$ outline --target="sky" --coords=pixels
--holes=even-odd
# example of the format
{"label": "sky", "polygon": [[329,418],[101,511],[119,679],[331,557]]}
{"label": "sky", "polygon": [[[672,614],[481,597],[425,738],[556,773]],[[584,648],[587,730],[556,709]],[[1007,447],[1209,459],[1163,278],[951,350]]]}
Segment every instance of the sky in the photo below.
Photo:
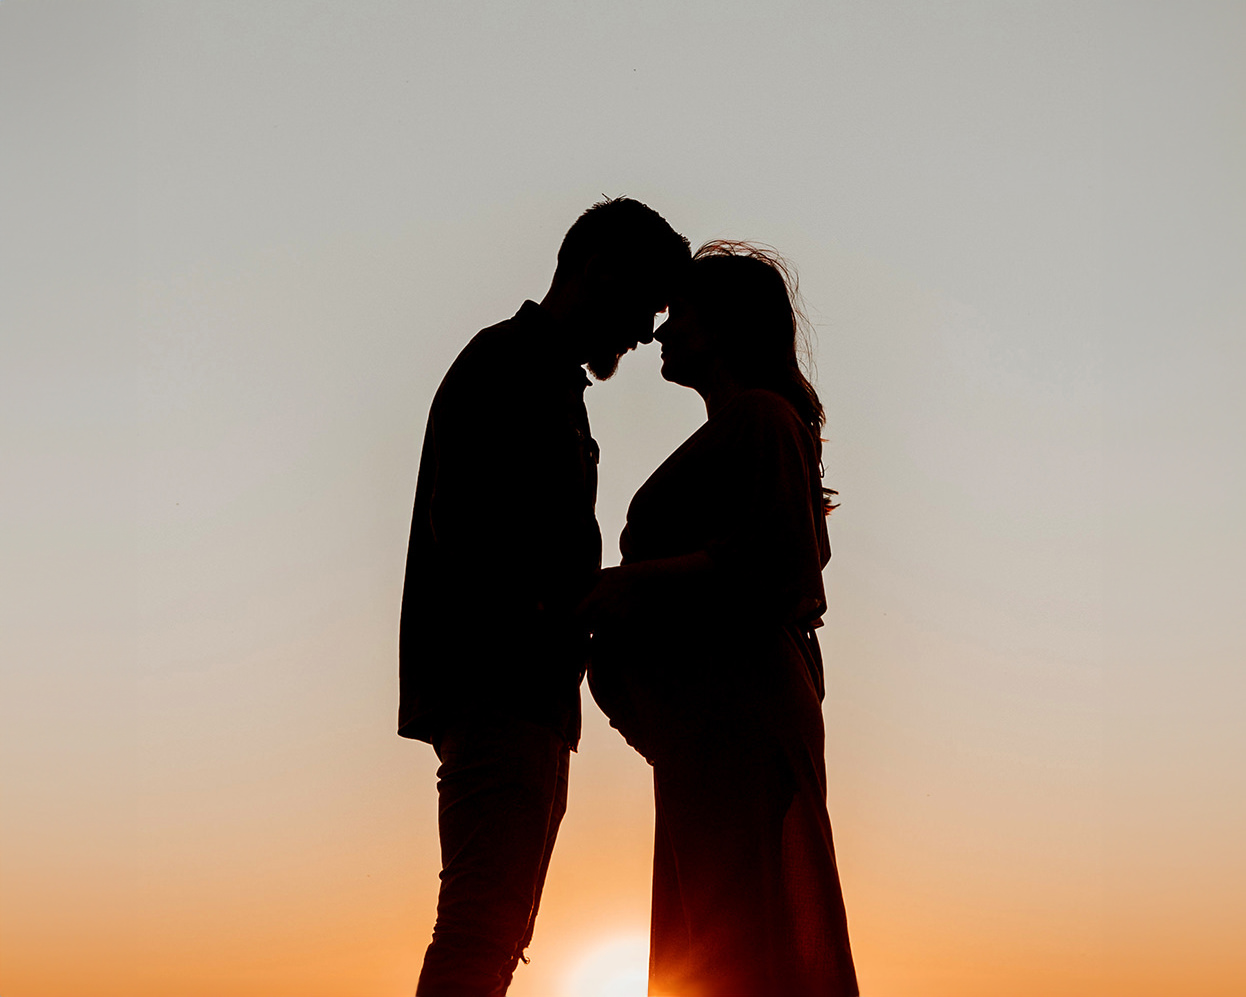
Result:
{"label": "sky", "polygon": [[[438,864],[433,751],[395,736],[397,614],[419,449],[431,393],[466,340],[545,292],[565,228],[603,193],[644,199],[691,239],[755,238],[793,261],[816,333],[812,359],[828,414],[827,481],[836,489],[826,628],[829,801],[863,997],[1234,997],[1246,990],[1246,724],[1246,625],[1242,624],[1246,293],[1246,7],[1238,3],[885,0],[868,2],[266,2],[103,3],[0,0],[0,993],[10,997],[389,997],[411,994],[432,923]],[[514,997],[637,997],[645,953],[652,812],[648,771],[585,696],[586,727],[529,964],[517,973]],[[599,514],[610,564],[631,494],[705,416],[696,395],[660,380],[655,350],[641,348],[586,396],[602,454]]]}

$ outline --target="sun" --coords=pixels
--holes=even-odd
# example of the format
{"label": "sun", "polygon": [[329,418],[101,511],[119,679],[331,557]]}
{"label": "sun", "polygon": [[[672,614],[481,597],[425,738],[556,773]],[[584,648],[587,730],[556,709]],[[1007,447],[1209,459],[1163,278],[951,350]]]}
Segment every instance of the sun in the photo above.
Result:
{"label": "sun", "polygon": [[648,938],[642,934],[617,936],[601,942],[585,953],[569,974],[564,994],[568,997],[645,997],[647,990],[648,966]]}

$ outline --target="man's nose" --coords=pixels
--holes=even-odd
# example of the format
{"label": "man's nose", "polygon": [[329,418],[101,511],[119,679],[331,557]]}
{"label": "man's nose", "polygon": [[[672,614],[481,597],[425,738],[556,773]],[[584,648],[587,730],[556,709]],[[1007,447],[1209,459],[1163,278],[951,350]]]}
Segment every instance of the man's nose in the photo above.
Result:
{"label": "man's nose", "polygon": [[[646,344],[653,342],[656,339],[659,343],[664,342],[661,334],[669,321],[669,312],[665,309],[654,314],[654,322],[651,326],[646,338],[640,341]],[[658,322],[659,316],[663,320]]]}

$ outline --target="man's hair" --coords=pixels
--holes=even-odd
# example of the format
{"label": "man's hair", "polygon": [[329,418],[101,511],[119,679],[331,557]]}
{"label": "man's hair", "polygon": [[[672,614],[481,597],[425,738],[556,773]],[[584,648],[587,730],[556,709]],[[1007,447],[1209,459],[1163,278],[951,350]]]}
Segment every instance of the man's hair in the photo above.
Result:
{"label": "man's hair", "polygon": [[568,277],[580,269],[595,255],[601,255],[613,261],[651,273],[665,285],[689,263],[691,253],[688,239],[673,230],[663,217],[647,205],[628,197],[606,198],[590,206],[568,230],[558,251],[556,277]]}

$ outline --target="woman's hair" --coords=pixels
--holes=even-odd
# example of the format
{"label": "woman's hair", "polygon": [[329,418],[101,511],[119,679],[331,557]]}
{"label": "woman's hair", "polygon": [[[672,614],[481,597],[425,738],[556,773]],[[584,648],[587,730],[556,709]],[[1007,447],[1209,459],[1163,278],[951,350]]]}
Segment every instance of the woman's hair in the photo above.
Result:
{"label": "woman's hair", "polygon": [[[787,399],[811,431],[819,458],[821,454],[821,430],[825,421],[824,408],[801,363],[800,355],[809,356],[808,321],[800,306],[797,276],[793,268],[773,249],[741,241],[714,240],[703,245],[695,252],[686,288],[696,310],[708,324],[721,345],[728,369],[745,387],[769,389]],[[831,490],[823,489],[823,507],[827,511],[834,507]]]}

